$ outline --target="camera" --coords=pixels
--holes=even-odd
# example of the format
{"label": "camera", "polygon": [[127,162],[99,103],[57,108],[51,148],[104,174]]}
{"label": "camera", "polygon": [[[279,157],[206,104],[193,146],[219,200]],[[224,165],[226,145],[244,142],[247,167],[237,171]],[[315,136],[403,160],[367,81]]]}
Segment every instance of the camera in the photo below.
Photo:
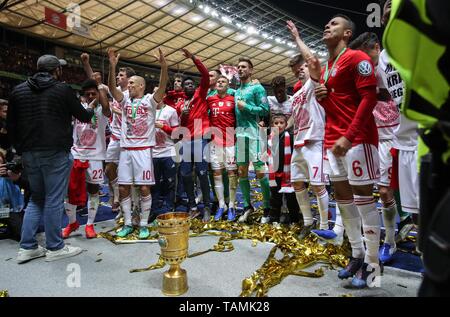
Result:
{"label": "camera", "polygon": [[[15,174],[19,174],[21,173],[23,169],[21,160],[19,158],[17,161],[17,159],[10,162],[6,162],[5,165],[6,165],[6,169],[10,171]],[[8,177],[8,175],[6,173],[5,175],[1,175],[1,177]]]}

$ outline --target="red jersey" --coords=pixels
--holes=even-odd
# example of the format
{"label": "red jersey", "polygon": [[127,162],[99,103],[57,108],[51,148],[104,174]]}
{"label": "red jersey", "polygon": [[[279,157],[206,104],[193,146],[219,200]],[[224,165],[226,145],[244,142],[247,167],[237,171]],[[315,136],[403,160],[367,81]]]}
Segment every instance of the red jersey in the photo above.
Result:
{"label": "red jersey", "polygon": [[[219,129],[221,133],[222,138],[214,136],[214,142],[219,145],[226,147],[234,146],[235,142],[235,135],[234,130],[236,122],[235,107],[235,100],[234,96],[227,95],[222,99],[218,94],[213,96],[209,97],[207,101],[210,113],[210,123],[211,127],[215,127]],[[228,128],[229,132],[227,135],[227,129]],[[217,134],[213,131],[213,135]],[[230,131],[232,127],[233,131]]]}
{"label": "red jersey", "polygon": [[294,85],[293,90],[293,92],[294,94],[299,91],[302,87],[302,82],[300,80]]}
{"label": "red jersey", "polygon": [[[360,144],[372,144],[378,147],[378,136],[377,129],[373,115],[373,110],[376,104],[376,99],[374,104],[360,106],[361,100],[363,99],[361,93],[376,93],[377,82],[374,71],[374,67],[371,60],[367,54],[361,51],[353,50],[347,48],[333,67],[334,61],[328,61],[329,76],[326,86],[328,89],[328,97],[319,102],[324,107],[326,115],[325,140],[325,146],[327,149],[332,148],[335,143],[340,137],[344,136],[352,142],[353,146]],[[322,69],[321,83],[324,83],[325,69]]]}
{"label": "red jersey", "polygon": [[[202,138],[204,133],[209,127],[208,107],[207,104],[206,99],[210,85],[209,74],[208,70],[197,57],[194,62],[201,75],[201,79],[200,86],[195,91],[194,95],[189,101],[186,97],[186,100],[177,103],[176,108],[181,122],[180,126],[188,128],[191,135],[191,139],[198,138]],[[185,108],[187,113],[183,112]]]}
{"label": "red jersey", "polygon": [[176,109],[176,105],[180,102],[183,102],[186,98],[184,91],[182,91],[178,92],[173,90],[174,91],[169,91],[164,98],[163,103],[164,101],[164,104],[168,105],[175,109]]}

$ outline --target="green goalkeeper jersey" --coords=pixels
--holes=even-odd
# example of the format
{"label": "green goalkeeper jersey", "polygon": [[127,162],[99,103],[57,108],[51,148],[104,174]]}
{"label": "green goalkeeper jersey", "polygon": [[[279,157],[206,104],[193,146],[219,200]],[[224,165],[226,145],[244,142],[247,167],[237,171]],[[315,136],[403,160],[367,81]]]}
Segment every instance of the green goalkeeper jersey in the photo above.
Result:
{"label": "green goalkeeper jersey", "polygon": [[[258,123],[268,117],[270,110],[266,92],[263,86],[259,84],[246,83],[241,85],[241,87],[237,89],[235,94],[236,110],[236,121],[237,129],[236,133],[237,137],[246,137],[255,140],[259,139],[259,128]],[[242,100],[246,103],[244,110],[239,110],[237,105],[240,100]]]}

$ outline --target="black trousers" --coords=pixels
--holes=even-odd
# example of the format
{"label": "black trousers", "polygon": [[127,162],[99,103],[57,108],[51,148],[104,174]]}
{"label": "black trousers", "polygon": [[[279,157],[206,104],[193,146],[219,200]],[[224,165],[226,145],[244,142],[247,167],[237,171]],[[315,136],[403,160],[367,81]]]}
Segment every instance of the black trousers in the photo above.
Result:
{"label": "black trousers", "polygon": [[425,270],[425,274],[424,279],[419,291],[418,295],[422,297],[431,297],[450,296],[450,213],[449,209],[450,203],[450,183],[448,177],[450,170],[450,166],[442,162],[440,153],[437,155],[430,154],[422,159],[420,185],[421,197],[420,208],[419,247],[423,254],[423,259]]}
{"label": "black trousers", "polygon": [[283,195],[285,195],[287,202],[287,207],[289,211],[289,217],[291,222],[296,222],[300,221],[299,206],[297,202],[295,193],[288,193],[290,194],[282,193],[278,193],[281,188],[281,178],[277,177],[276,179],[277,187],[270,187],[271,193],[270,206],[271,206],[269,215],[272,221],[279,222],[281,212],[281,208],[283,204]]}

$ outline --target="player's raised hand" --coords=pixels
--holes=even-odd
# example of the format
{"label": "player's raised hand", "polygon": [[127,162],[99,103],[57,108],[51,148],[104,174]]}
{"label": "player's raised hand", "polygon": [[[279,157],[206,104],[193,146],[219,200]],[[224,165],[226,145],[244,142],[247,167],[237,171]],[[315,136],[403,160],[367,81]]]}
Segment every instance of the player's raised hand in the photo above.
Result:
{"label": "player's raised hand", "polygon": [[112,48],[108,48],[107,52],[109,60],[111,65],[115,66],[117,65],[120,58],[120,54],[115,52],[116,51]]}
{"label": "player's raised hand", "polygon": [[155,54],[154,56],[158,61],[161,66],[165,66],[167,65],[167,61],[166,61],[164,52],[160,49],[162,48],[158,48],[158,55]]}
{"label": "player's raised hand", "polygon": [[184,56],[188,59],[193,59],[194,55],[188,50],[184,48],[182,48],[181,51],[182,51]]}
{"label": "player's raised hand", "polygon": [[90,58],[89,54],[85,53],[82,53],[80,57],[81,57],[81,60],[83,64],[85,64],[89,63],[89,58]]}
{"label": "player's raised hand", "polygon": [[297,28],[294,23],[290,20],[288,21],[287,22],[287,27],[291,34],[291,35],[293,38],[295,40],[300,38],[300,35]]}

